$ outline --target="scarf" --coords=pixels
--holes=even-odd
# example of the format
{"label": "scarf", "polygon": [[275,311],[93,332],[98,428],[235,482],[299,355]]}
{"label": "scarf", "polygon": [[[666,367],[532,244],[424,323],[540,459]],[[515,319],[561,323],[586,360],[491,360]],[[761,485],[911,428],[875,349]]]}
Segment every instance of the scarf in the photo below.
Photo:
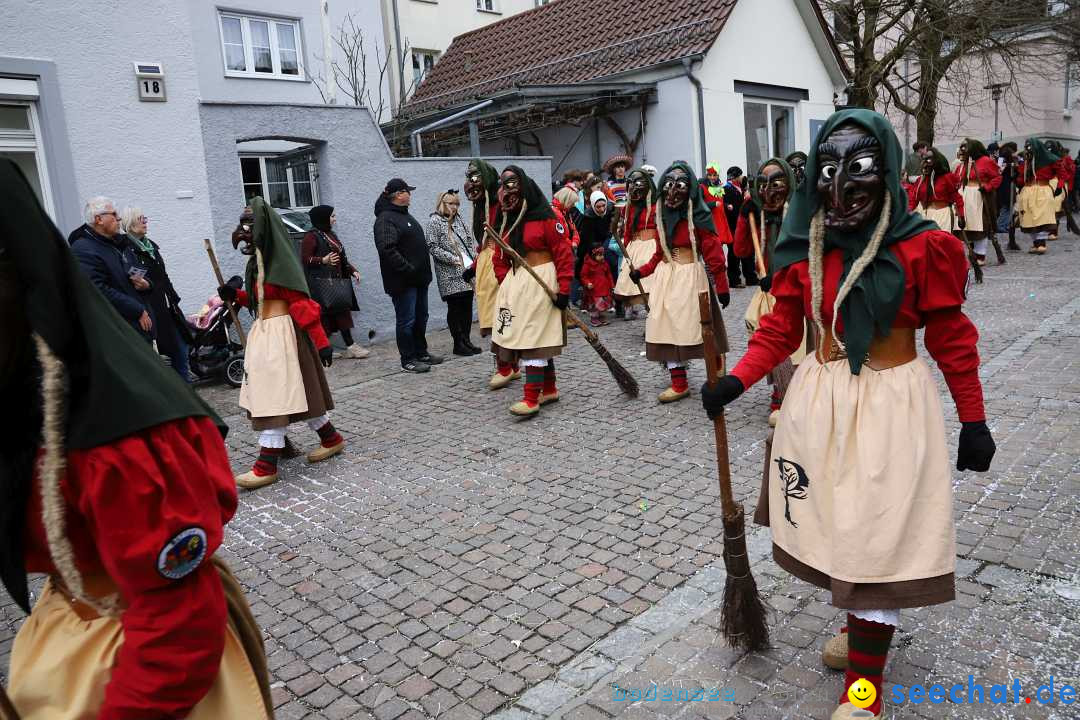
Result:
{"label": "scarf", "polygon": [[[690,184],[688,200],[688,205],[692,202],[694,210],[693,223],[696,228],[701,228],[713,233],[716,232],[711,210],[706,201],[700,184],[694,172],[686,162],[676,161],[662,173],[661,178],[665,178],[672,171],[677,168],[684,171]],[[666,238],[670,248],[673,241],[675,230],[679,222],[687,219],[687,204],[674,210],[667,207],[663,197],[658,197],[656,201],[660,217],[663,223]]]}
{"label": "scarf", "polygon": [[156,252],[153,243],[144,235],[140,236],[133,233],[128,233],[128,236],[138,248],[147,254],[152,258],[156,258]]}
{"label": "scarf", "polygon": [[[936,224],[907,209],[907,199],[900,183],[900,175],[904,169],[904,157],[899,141],[887,119],[874,111],[862,109],[847,109],[835,113],[825,122],[811,146],[806,167],[806,182],[792,197],[774,252],[772,266],[774,272],[808,259],[811,221],[820,208],[817,187],[819,172],[818,147],[836,128],[845,123],[854,123],[870,132],[881,144],[885,189],[891,198],[889,222],[881,246],[841,304],[840,311],[851,372],[858,376],[874,335],[887,336],[902,302],[905,283],[904,269],[889,246],[923,232],[938,229]],[[876,221],[851,233],[825,232],[824,252],[839,248],[843,254],[843,271],[839,281],[842,286],[854,262],[868,245],[875,229]]]}

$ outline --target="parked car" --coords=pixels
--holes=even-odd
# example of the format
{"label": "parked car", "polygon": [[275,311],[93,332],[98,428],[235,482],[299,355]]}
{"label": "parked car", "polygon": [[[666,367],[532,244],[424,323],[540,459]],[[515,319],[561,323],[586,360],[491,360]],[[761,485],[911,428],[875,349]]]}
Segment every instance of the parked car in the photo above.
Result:
{"label": "parked car", "polygon": [[291,237],[297,244],[298,249],[301,241],[306,233],[312,229],[312,225],[307,211],[287,207],[285,208],[275,208],[275,209],[288,229]]}

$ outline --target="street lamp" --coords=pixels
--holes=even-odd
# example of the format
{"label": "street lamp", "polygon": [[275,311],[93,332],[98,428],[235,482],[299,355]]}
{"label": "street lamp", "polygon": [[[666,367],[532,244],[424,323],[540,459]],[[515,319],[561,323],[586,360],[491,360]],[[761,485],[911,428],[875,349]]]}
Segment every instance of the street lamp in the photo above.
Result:
{"label": "street lamp", "polygon": [[1002,139],[999,133],[999,106],[1000,100],[1003,94],[1003,90],[1009,86],[1009,83],[990,83],[983,88],[990,90],[992,98],[994,102],[994,128],[993,139],[998,142]]}

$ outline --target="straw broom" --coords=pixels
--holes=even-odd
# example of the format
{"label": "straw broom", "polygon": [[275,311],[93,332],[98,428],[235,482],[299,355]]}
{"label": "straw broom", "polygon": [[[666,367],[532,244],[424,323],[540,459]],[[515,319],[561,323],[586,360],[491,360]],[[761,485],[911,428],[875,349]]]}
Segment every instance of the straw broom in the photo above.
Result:
{"label": "straw broom", "polygon": [[[624,393],[633,398],[639,397],[639,387],[636,380],[610,353],[595,334],[578,318],[576,314],[567,310],[562,310],[564,317],[581,330],[587,340],[607,366],[613,377]],[[558,295],[541,279],[528,263],[493,230],[489,227],[485,227],[485,233],[494,240],[507,255],[514,261],[515,265],[524,268],[554,302]]]}
{"label": "straw broom", "polygon": [[[731,475],[725,416],[722,411],[713,421],[724,534],[724,560],[727,577],[721,614],[721,630],[730,647],[753,651],[768,648],[769,638],[765,608],[752,575],[745,541],[745,521],[743,505],[734,500],[731,485]],[[709,291],[699,293],[699,306],[708,382],[709,387],[714,387],[725,370],[724,358],[717,352],[712,326],[712,310]]]}

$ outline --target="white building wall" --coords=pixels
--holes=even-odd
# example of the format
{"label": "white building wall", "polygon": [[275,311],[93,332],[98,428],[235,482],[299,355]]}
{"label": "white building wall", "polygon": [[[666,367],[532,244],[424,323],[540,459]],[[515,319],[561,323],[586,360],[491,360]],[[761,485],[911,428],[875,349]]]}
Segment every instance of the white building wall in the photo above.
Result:
{"label": "white building wall", "polygon": [[[833,95],[836,89],[824,62],[793,0],[760,0],[753,2],[738,2],[712,49],[696,73],[704,85],[707,151],[711,162],[744,166],[747,158],[743,113],[743,95],[734,91],[735,80],[806,89],[810,100],[797,103],[795,123],[795,147],[805,151],[811,141],[810,130],[811,120],[824,120],[834,112]],[[749,173],[757,169],[743,167]]]}
{"label": "white building wall", "polygon": [[[394,8],[396,4],[401,44],[406,50],[403,85],[407,96],[416,85],[411,58],[411,49],[419,49],[444,53],[455,37],[466,32],[488,25],[508,17],[537,7],[537,0],[493,0],[494,12],[477,9],[477,0],[357,0],[368,3],[381,2],[385,42],[397,47],[395,39]],[[400,88],[398,72],[394,67],[391,95],[397,99]]]}
{"label": "white building wall", "polygon": [[[6,0],[0,4],[0,74],[4,74],[4,57],[38,58],[55,62],[62,106],[38,108],[52,122],[62,113],[71,147],[50,149],[54,153],[69,153],[74,172],[75,197],[67,202],[77,207],[57,207],[57,219],[65,234],[75,228],[66,226],[82,213],[82,201],[99,193],[114,198],[118,208],[137,203],[150,219],[150,236],[163,245],[177,290],[191,302],[196,288],[204,289],[207,263],[201,240],[211,232],[205,164],[198,112],[199,80],[192,54],[190,25],[186,6],[163,0],[144,0],[135,12],[128,3],[100,2]],[[167,102],[139,102],[133,66],[134,61],[162,63],[166,76]]]}

